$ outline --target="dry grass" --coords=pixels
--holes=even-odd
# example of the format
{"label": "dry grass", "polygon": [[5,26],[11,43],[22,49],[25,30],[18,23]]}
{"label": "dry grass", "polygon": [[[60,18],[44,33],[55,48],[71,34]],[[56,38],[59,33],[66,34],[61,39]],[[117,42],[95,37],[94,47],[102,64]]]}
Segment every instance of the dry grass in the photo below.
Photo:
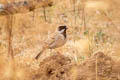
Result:
{"label": "dry grass", "polygon": [[[86,0],[83,5],[81,1],[76,1],[76,2],[68,0],[57,0],[59,1],[54,1],[54,5],[51,7],[46,8],[46,21],[44,21],[44,13],[43,8],[37,9],[34,12],[34,20],[33,17],[33,12],[26,13],[22,14],[17,14],[13,15],[12,29],[11,38],[11,43],[13,51],[14,57],[14,62],[10,62],[8,58],[8,53],[9,45],[8,43],[9,39],[7,27],[8,27],[7,23],[8,19],[6,16],[0,17],[0,60],[1,58],[0,65],[0,71],[1,69],[0,76],[1,74],[0,79],[3,80],[32,80],[31,76],[35,74],[39,67],[39,62],[43,61],[46,58],[52,55],[54,55],[57,53],[53,50],[48,50],[41,56],[39,61],[33,60],[36,55],[41,49],[43,43],[56,28],[57,26],[66,24],[69,28],[68,33],[68,41],[65,46],[61,49],[61,53],[65,56],[69,57],[72,61],[72,63],[74,63],[81,64],[81,63],[89,58],[95,53],[99,51],[102,51],[116,60],[120,59],[120,28],[119,29],[120,24],[119,19],[120,21],[120,14],[119,10],[120,10],[119,4],[120,6],[120,1],[118,0],[100,0],[102,1],[94,0]],[[76,74],[76,67],[72,69],[73,71],[73,75],[77,75]],[[0,2],[5,4],[5,0],[1,0]],[[99,79],[96,74],[96,80],[100,80]],[[97,74],[97,65],[96,66],[96,72]],[[96,59],[96,64],[97,64],[97,60]],[[83,13],[83,9],[84,7],[84,11]],[[12,0],[7,0],[10,1]]]}

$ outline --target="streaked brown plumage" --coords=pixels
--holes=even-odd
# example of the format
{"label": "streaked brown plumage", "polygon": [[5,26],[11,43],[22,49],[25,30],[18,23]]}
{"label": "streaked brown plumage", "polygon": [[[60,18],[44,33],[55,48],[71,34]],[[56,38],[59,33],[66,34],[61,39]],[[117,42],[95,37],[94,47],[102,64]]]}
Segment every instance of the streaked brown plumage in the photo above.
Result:
{"label": "streaked brown plumage", "polygon": [[67,37],[66,33],[67,27],[65,26],[60,26],[57,28],[56,35],[55,36],[51,38],[51,39],[43,48],[39,54],[38,52],[38,55],[34,58],[37,59],[38,59],[41,54],[47,49],[53,49],[58,48],[62,46],[66,43],[67,39]]}

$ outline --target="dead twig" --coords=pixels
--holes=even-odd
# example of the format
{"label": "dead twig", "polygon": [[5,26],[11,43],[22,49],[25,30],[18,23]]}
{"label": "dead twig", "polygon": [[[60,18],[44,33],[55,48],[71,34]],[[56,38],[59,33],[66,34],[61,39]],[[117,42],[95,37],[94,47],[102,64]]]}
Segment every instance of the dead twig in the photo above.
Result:
{"label": "dead twig", "polygon": [[73,9],[75,16],[75,25],[76,23],[76,7],[75,6],[76,0],[73,0]]}
{"label": "dead twig", "polygon": [[85,3],[84,5],[85,1],[86,0],[82,0],[82,14],[83,26],[84,27],[83,30],[84,32],[86,29],[86,22],[85,17],[86,19],[85,12]]}
{"label": "dead twig", "polygon": [[98,67],[97,62],[98,64],[97,57],[96,55],[96,60],[95,65],[96,69],[95,67],[96,75],[96,80],[98,80]]}
{"label": "dead twig", "polygon": [[7,23],[8,35],[8,56],[13,59],[14,59],[13,51],[12,46],[12,32],[13,20],[13,15],[9,15],[7,16],[8,22]]}
{"label": "dead twig", "polygon": [[43,7],[44,11],[43,10],[44,16],[44,18],[47,23],[46,11],[46,7]]}

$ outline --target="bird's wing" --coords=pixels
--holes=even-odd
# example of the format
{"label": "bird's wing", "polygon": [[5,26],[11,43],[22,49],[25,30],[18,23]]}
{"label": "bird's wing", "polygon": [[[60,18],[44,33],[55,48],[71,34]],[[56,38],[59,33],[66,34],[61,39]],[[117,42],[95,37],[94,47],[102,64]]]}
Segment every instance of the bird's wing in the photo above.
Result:
{"label": "bird's wing", "polygon": [[38,54],[35,58],[36,59],[38,59],[41,54],[48,48],[49,48],[50,45],[54,43],[57,35],[56,31],[54,34],[48,35],[49,37],[48,38],[43,45],[41,52],[39,53]]}
{"label": "bird's wing", "polygon": [[48,47],[55,42],[56,36],[57,36],[57,32],[54,33],[49,35],[48,39],[45,41],[45,45]]}

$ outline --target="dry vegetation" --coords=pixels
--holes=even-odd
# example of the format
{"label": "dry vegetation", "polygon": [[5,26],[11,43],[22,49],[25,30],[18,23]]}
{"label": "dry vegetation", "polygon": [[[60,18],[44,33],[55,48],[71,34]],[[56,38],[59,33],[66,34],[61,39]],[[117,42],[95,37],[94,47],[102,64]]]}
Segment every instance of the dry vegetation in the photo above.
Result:
{"label": "dry vegetation", "polygon": [[[54,5],[50,7],[43,7],[35,9],[33,12],[24,13],[20,13],[12,15],[6,16],[0,16],[0,72],[0,80],[120,80],[120,10],[120,0],[57,0],[52,1]],[[59,25],[67,25],[69,29],[67,33],[68,33],[68,42],[60,49],[62,54],[57,54],[56,50],[46,50],[41,56],[37,62],[34,58],[41,50],[42,46],[45,41],[49,36]],[[7,0],[9,3],[13,1],[23,1],[21,0]],[[0,3],[7,3],[6,0],[0,0]],[[14,54],[13,58],[9,55]]]}

